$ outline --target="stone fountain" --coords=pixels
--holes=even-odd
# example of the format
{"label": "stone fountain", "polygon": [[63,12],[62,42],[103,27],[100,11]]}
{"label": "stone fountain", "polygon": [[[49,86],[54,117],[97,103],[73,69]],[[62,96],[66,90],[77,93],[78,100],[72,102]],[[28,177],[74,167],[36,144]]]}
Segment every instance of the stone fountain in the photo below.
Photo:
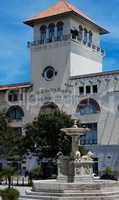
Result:
{"label": "stone fountain", "polygon": [[72,137],[72,148],[70,156],[64,156],[61,151],[58,154],[58,175],[56,180],[39,180],[33,181],[33,186],[31,191],[26,191],[26,195],[21,197],[20,200],[26,199],[39,200],[119,200],[119,183],[118,181],[104,180],[103,181],[94,177],[93,172],[93,161],[92,156],[94,155],[90,152],[88,152],[86,156],[81,156],[79,149],[80,140],[80,136],[88,133],[88,129],[86,128],[79,128],[75,122],[74,126],[72,128],[68,128],[60,129],[67,134],[67,135]]}
{"label": "stone fountain", "polygon": [[73,127],[71,128],[65,128],[60,130],[66,133],[65,134],[72,137],[72,146],[71,155],[68,157],[62,155],[64,154],[60,153],[59,152],[58,165],[58,175],[57,180],[64,182],[79,182],[84,181],[88,182],[93,180],[93,161],[92,156],[94,155],[90,152],[88,152],[88,154],[84,156],[81,156],[81,154],[79,150],[80,140],[80,136],[85,134],[90,130],[87,128],[79,128],[77,125],[76,120],[75,123]]}

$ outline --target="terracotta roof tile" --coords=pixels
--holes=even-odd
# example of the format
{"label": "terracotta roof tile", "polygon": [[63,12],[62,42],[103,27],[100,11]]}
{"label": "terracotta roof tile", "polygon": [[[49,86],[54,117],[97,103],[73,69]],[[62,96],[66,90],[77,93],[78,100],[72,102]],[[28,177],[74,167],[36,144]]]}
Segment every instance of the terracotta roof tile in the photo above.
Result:
{"label": "terracotta roof tile", "polygon": [[0,91],[11,90],[17,89],[28,88],[32,87],[32,84],[28,83],[23,83],[25,84],[19,84],[7,85],[3,86],[5,85],[1,86],[0,87]]}
{"label": "terracotta roof tile", "polygon": [[69,3],[64,0],[60,0],[56,5],[54,5],[48,9],[39,13],[39,14],[29,19],[24,22],[25,24],[32,25],[32,22],[37,21],[35,20],[42,19],[48,17],[57,15],[69,12],[74,12],[79,15],[86,19],[91,21],[92,20],[88,17],[81,11]]}
{"label": "terracotta roof tile", "polygon": [[100,34],[105,34],[109,33],[109,32],[100,26],[99,26],[94,22],[80,10],[66,1],[64,0],[60,0],[59,2],[48,9],[39,13],[39,14],[26,20],[26,21],[23,22],[26,24],[32,26],[34,26],[34,21],[35,23],[38,19],[39,20],[49,17],[58,15],[71,12],[76,14],[83,18],[83,19],[87,20],[95,26],[100,32]]}

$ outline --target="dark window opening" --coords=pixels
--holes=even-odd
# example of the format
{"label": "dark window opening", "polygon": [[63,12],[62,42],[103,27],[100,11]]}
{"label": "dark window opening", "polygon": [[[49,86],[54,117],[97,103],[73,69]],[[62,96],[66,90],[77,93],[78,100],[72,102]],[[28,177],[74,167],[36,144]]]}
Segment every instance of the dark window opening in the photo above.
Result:
{"label": "dark window opening", "polygon": [[63,39],[63,22],[58,22],[57,25],[57,40],[60,41]]}
{"label": "dark window opening", "polygon": [[90,94],[91,92],[91,87],[90,86],[86,86],[86,94]]}
{"label": "dark window opening", "polygon": [[97,85],[93,85],[93,93],[97,93],[98,91]]}
{"label": "dark window opening", "polygon": [[46,43],[46,32],[47,28],[44,24],[40,29],[40,44],[42,44]]}
{"label": "dark window opening", "polygon": [[14,95],[10,94],[8,96],[8,101],[12,102],[12,96]]}
{"label": "dark window opening", "polygon": [[79,88],[79,94],[82,95],[84,94],[84,87],[82,86],[80,87]]}
{"label": "dark window opening", "polygon": [[89,45],[93,44],[92,43],[92,39],[93,35],[91,31],[89,31]]}
{"label": "dark window opening", "polygon": [[84,44],[86,44],[88,39],[87,37],[88,33],[87,29],[84,29],[84,41],[83,39]]}
{"label": "dark window opening", "polygon": [[76,40],[78,35],[78,31],[74,29],[75,30],[71,30],[72,38],[72,39]]}
{"label": "dark window opening", "polygon": [[49,30],[49,42],[53,42],[53,41],[55,38],[55,25],[54,24],[50,24],[48,28]]}
{"label": "dark window opening", "polygon": [[12,100],[17,101],[18,101],[18,94],[14,94],[14,99]]}

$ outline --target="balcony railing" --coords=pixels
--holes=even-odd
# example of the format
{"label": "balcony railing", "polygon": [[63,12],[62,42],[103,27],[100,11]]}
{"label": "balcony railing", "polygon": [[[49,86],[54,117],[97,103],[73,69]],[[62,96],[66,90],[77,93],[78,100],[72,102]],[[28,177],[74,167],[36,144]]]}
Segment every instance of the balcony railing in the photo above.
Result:
{"label": "balcony railing", "polygon": [[45,39],[47,40],[43,42],[39,40],[33,41],[32,42],[28,41],[27,43],[27,47],[30,48],[41,47],[45,45],[58,42],[71,40],[78,43],[79,45],[84,46],[87,48],[92,49],[94,53],[95,52],[99,54],[101,54],[101,56],[104,56],[105,53],[103,49],[102,49],[98,46],[92,43],[87,43],[82,40],[80,40],[76,37],[77,38],[72,38],[72,35],[70,34],[66,34],[68,35],[64,35],[60,38],[55,37],[51,39],[53,40]]}
{"label": "balcony railing", "polygon": [[70,40],[71,36],[69,33],[68,35],[64,35],[60,38],[55,37],[51,39],[53,40],[47,39],[45,39],[47,40],[43,42],[39,40],[34,41],[30,42],[28,40],[27,45],[28,48],[39,46],[41,46],[52,43],[57,42],[65,41]]}

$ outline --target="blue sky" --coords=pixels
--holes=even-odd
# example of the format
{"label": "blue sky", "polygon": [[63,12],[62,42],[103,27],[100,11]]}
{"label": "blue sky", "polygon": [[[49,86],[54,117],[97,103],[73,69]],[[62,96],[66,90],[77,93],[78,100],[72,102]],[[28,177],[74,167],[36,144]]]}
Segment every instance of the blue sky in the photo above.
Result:
{"label": "blue sky", "polygon": [[[1,44],[0,53],[0,85],[7,84],[23,82],[31,81],[30,64],[30,53],[26,46],[27,41],[32,41],[32,29],[22,23],[23,20],[36,14],[40,11],[57,2],[57,0],[1,0],[0,5],[0,22],[1,20],[0,29],[0,46]],[[119,64],[118,60],[119,54],[119,0],[110,0],[109,2],[105,0],[70,0],[68,1],[81,9],[97,23],[105,28],[110,31],[109,35],[102,36],[101,44],[102,48],[106,50],[106,55],[103,66],[103,70],[115,70],[119,69]]]}

